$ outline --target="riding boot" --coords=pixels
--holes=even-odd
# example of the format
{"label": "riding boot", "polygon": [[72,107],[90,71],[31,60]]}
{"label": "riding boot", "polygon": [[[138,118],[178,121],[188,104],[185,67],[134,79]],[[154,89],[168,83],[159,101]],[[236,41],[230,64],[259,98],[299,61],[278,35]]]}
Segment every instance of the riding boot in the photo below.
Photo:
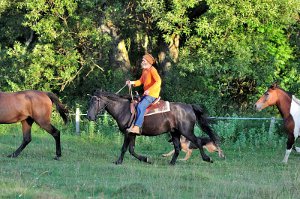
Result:
{"label": "riding boot", "polygon": [[128,133],[132,133],[135,134],[140,135],[140,128],[137,126],[135,125],[131,127],[126,130]]}

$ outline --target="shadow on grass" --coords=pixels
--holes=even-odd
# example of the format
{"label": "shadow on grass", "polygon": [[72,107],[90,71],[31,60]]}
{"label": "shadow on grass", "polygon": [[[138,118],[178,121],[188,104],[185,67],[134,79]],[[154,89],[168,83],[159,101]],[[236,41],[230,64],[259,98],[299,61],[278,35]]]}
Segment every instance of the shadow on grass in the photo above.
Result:
{"label": "shadow on grass", "polygon": [[116,190],[112,195],[112,197],[117,198],[124,198],[125,196],[129,198],[140,196],[145,196],[143,197],[151,196],[151,192],[147,189],[147,187],[140,183],[134,183],[132,184],[126,185]]}

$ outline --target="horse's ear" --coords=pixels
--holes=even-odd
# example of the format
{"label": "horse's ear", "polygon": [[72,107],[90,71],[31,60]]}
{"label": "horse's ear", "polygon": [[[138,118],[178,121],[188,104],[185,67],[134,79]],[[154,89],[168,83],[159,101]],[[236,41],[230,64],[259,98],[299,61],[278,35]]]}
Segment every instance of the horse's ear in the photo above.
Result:
{"label": "horse's ear", "polygon": [[102,87],[101,89],[94,89],[94,93],[99,92],[97,93],[103,92],[103,91]]}
{"label": "horse's ear", "polygon": [[271,89],[275,89],[279,87],[278,82],[276,80],[275,83],[274,81],[270,87]]}

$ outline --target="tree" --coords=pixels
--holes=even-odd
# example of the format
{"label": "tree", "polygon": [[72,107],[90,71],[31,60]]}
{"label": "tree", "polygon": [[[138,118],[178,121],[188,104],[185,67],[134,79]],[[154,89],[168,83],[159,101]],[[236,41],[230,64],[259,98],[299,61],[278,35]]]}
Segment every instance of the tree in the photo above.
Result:
{"label": "tree", "polygon": [[[9,23],[7,18],[10,18],[11,10],[16,10],[22,16],[20,26],[27,31],[15,34],[15,41],[11,42],[8,40],[1,52],[2,58],[4,61],[0,64],[3,66],[8,64],[12,67],[6,68],[2,67],[6,75],[13,74],[11,78],[4,79],[13,90],[29,89],[41,89],[63,91],[68,84],[73,83],[74,79],[82,73],[86,75],[96,67],[102,69],[99,63],[104,63],[107,59],[104,55],[110,48],[105,48],[110,42],[110,37],[102,33],[96,20],[98,17],[97,12],[91,12],[87,9],[95,9],[96,5],[91,2],[81,3],[79,7],[77,1],[61,0],[46,1],[42,0],[23,0],[25,1],[11,3],[2,14],[6,16],[2,21],[6,25],[10,25],[12,30],[16,24]],[[24,40],[30,35],[29,40]],[[4,37],[8,38],[8,34]]]}
{"label": "tree", "polygon": [[299,62],[299,18],[300,2],[296,0],[243,0],[239,1],[209,0],[205,1],[195,0],[180,1],[176,0],[112,0],[83,1],[67,0],[30,0],[14,1],[3,0],[0,4],[0,65],[1,75],[0,83],[3,90],[40,89],[55,91],[74,99],[82,97],[96,88],[101,88],[115,92],[124,85],[125,80],[140,77],[140,61],[143,54],[149,52],[159,59],[158,69],[163,77],[162,95],[165,99],[193,103],[203,103],[211,109],[218,110],[221,103],[223,112],[233,112],[249,107],[251,101],[257,93],[262,91],[275,80],[279,80],[284,88],[293,92],[300,91],[298,74],[300,69]]}
{"label": "tree", "polygon": [[[198,92],[206,91],[201,87],[210,86],[209,91],[218,91],[221,102],[229,105],[236,105],[235,109],[239,107],[248,107],[248,101],[257,92],[256,87],[263,84],[273,82],[273,77],[284,79],[291,81],[290,75],[284,73],[297,65],[294,59],[295,55],[295,49],[290,45],[287,32],[290,27],[297,23],[297,14],[299,10],[299,1],[281,1],[277,0],[264,2],[260,0],[244,1],[211,1],[209,0],[205,2],[209,8],[206,12],[186,24],[189,28],[184,41],[180,49],[178,67],[176,68],[184,76],[196,75],[199,77],[198,86]],[[168,36],[173,35],[169,32]],[[163,26],[166,27],[167,23]]]}

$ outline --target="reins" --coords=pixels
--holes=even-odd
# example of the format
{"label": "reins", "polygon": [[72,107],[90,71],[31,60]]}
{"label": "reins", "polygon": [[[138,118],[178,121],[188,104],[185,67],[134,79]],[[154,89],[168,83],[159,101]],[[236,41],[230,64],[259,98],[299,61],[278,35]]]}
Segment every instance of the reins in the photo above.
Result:
{"label": "reins", "polygon": [[[131,95],[131,99],[133,102],[133,98],[132,89],[131,85],[128,85],[129,91],[130,97]],[[127,85],[125,82],[125,85],[120,89],[116,92],[115,93],[115,94],[119,94]],[[100,107],[100,97],[99,97],[95,95],[91,97],[96,97],[98,102],[98,107]],[[109,104],[108,102],[107,102],[104,107],[99,110],[99,112],[103,111]]]}
{"label": "reins", "polygon": [[[129,86],[128,84],[129,92],[129,93],[131,97],[131,98],[133,102],[133,97],[131,83]],[[125,82],[125,85],[114,94],[119,94],[119,92],[123,90],[127,85]]]}
{"label": "reins", "polygon": [[119,94],[119,92],[123,90],[127,85],[125,82],[125,85],[114,94]]}

